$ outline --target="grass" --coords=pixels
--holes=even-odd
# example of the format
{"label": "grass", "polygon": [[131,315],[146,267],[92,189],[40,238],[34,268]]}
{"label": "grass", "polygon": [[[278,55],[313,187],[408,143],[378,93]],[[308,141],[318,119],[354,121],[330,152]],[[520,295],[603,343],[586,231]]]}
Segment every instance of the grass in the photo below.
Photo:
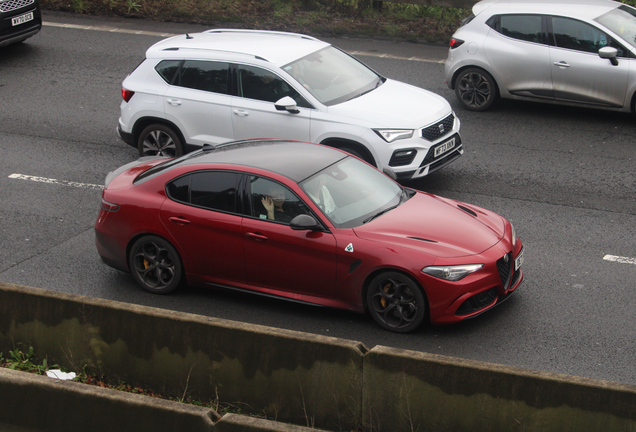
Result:
{"label": "grass", "polygon": [[383,2],[380,10],[374,7],[372,0],[40,0],[44,9],[84,14],[150,19],[160,21],[192,23],[216,27],[249,28],[267,30],[288,31],[327,37],[332,36],[349,36],[380,37],[418,42],[446,42],[461,20],[471,12],[465,9]]}
{"label": "grass", "polygon": [[[210,27],[226,27],[297,32],[317,36],[348,36],[377,37],[416,42],[447,42],[463,18],[470,14],[470,10],[466,9],[403,3],[382,2],[380,11],[371,0],[40,0],[44,9],[86,14],[150,19],[160,21],[192,23],[206,25]],[[636,6],[636,0],[621,0],[628,5]]]}
{"label": "grass", "polygon": [[[82,371],[71,381],[74,381],[90,385],[152,397],[214,409],[216,413],[222,416],[227,413],[242,414],[262,418],[267,418],[262,414],[252,412],[247,405],[243,408],[234,404],[224,403],[220,402],[218,397],[212,401],[201,401],[193,399],[187,396],[186,392],[180,397],[168,396],[157,393],[138,385],[134,385],[123,382],[115,383],[110,383],[103,377],[94,376]],[[29,351],[23,351],[17,348],[9,351],[9,355],[5,358],[3,352],[0,352],[0,367],[41,375],[46,375],[46,372],[51,369],[61,369],[57,364],[49,365],[46,358],[40,361],[34,352],[33,347],[29,347]]]}

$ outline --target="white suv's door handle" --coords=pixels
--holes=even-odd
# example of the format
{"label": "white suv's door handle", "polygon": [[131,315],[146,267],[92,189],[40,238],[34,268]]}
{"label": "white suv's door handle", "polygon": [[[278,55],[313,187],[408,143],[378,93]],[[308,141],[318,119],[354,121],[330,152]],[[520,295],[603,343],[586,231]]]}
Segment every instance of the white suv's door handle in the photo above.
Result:
{"label": "white suv's door handle", "polygon": [[175,99],[167,99],[167,103],[171,105],[177,106],[182,104],[183,103],[179,100]]}
{"label": "white suv's door handle", "polygon": [[554,62],[554,64],[555,66],[565,68],[570,67],[570,66],[567,62],[563,61],[559,61],[561,62]]}
{"label": "white suv's door handle", "polygon": [[244,117],[249,115],[249,112],[245,110],[241,109],[236,109],[232,111],[234,112],[233,113],[239,116]]}

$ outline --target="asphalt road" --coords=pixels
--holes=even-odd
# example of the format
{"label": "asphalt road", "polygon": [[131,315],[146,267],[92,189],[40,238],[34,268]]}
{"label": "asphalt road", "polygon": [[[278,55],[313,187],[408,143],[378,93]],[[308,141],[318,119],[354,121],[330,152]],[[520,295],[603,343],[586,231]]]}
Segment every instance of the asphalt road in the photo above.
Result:
{"label": "asphalt road", "polygon": [[357,39],[330,40],[385,75],[435,91],[450,100],[461,120],[466,153],[459,160],[411,186],[489,208],[511,219],[525,245],[525,281],[509,301],[482,316],[457,325],[425,328],[408,336],[384,332],[367,316],[229,292],[187,288],[168,296],[154,296],[139,289],[130,276],[105,266],[95,251],[93,228],[105,173],[136,158],[136,151],[118,140],[115,131],[119,112],[121,80],[142,60],[146,48],[168,34],[199,31],[202,27],[131,20],[106,19],[49,13],[44,13],[45,25],[40,34],[19,45],[0,49],[0,281],[362,341],[369,347],[384,345],[521,367],[636,384],[635,340],[636,208],[634,161],[636,154],[634,117],[625,114],[506,101],[487,113],[472,113],[460,109],[443,79],[444,46]]}

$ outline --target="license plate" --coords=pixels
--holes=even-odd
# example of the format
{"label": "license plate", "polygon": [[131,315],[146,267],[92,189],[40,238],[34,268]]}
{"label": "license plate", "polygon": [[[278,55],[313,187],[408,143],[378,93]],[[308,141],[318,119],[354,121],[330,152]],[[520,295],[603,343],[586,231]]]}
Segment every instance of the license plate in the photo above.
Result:
{"label": "license plate", "polygon": [[29,12],[29,13],[16,17],[12,18],[12,26],[16,26],[33,20],[34,18],[33,12]]}
{"label": "license plate", "polygon": [[435,147],[434,156],[437,157],[451,150],[455,147],[455,138],[453,138],[443,143],[436,148]]}
{"label": "license plate", "polygon": [[515,260],[515,271],[517,271],[521,266],[524,260],[524,250],[522,249],[518,256]]}

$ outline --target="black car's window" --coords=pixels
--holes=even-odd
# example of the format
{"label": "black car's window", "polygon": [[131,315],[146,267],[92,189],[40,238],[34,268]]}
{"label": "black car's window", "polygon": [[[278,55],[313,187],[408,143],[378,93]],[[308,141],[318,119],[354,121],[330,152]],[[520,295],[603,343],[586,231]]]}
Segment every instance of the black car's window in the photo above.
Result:
{"label": "black car's window", "polygon": [[229,68],[227,63],[208,61],[186,60],[181,68],[175,84],[179,86],[199,90],[223,94],[227,94],[228,90],[228,78]]}
{"label": "black car's window", "polygon": [[256,218],[265,219],[288,224],[296,216],[300,214],[308,214],[309,210],[305,205],[291,190],[277,182],[263,177],[251,176],[250,179],[251,207],[252,207],[251,215]]}
{"label": "black car's window", "polygon": [[155,69],[159,74],[166,82],[171,84],[182,60],[163,60],[155,66]]}
{"label": "black car's window", "polygon": [[167,184],[166,188],[168,195],[171,199],[196,206],[219,211],[237,213],[237,192],[241,174],[233,172],[221,171],[202,171],[180,177]]}
{"label": "black car's window", "polygon": [[238,68],[238,88],[239,96],[252,99],[269,102],[276,102],[285,96],[289,96],[296,101],[297,106],[307,108],[313,108],[295,89],[284,80],[272,72],[261,68],[241,64]]}
{"label": "black car's window", "polygon": [[599,49],[611,45],[609,36],[598,29],[588,24],[574,19],[559,17],[552,17],[552,25],[556,46],[563,48],[593,53],[598,53]]}
{"label": "black car's window", "polygon": [[503,15],[499,16],[494,19],[489,20],[488,25],[503,35],[516,39],[531,42],[547,44],[547,38],[542,23],[542,16],[529,14],[513,14],[511,15]]}

